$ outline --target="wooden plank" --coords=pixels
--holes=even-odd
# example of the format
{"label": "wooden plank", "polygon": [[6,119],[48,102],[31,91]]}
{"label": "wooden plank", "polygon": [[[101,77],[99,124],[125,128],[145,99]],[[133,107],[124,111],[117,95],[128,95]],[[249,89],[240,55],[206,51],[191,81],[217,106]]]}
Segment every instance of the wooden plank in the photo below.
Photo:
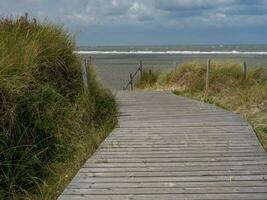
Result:
{"label": "wooden plank", "polygon": [[267,176],[267,169],[262,169],[258,170],[258,169],[243,170],[239,169],[240,170],[229,170],[221,171],[217,170],[213,171],[189,171],[173,172],[169,171],[165,172],[163,171],[149,172],[96,172],[87,172],[83,173],[83,172],[78,173],[76,177],[82,178],[95,177],[103,178],[114,177],[180,177],[197,176],[201,176],[199,177],[206,176],[226,176],[247,175],[259,175],[266,174]]}
{"label": "wooden plank", "polygon": [[123,167],[121,168],[128,167],[163,167],[161,168],[170,167],[179,167],[198,166],[230,166],[235,165],[233,166],[241,165],[239,166],[250,165],[265,165],[267,164],[267,160],[265,158],[264,160],[248,161],[234,161],[214,162],[205,162],[207,161],[199,162],[192,162],[194,161],[188,162],[182,162],[162,163],[109,163],[104,160],[103,161],[98,163],[90,160],[85,163],[84,166],[85,167],[111,167],[109,168],[116,167]]}
{"label": "wooden plank", "polygon": [[188,199],[193,200],[239,200],[266,200],[267,198],[267,193],[240,193],[238,194],[185,194],[167,195],[169,194],[161,195],[157,194],[157,195],[152,194],[146,195],[65,195],[63,194],[60,198],[59,196],[59,200],[175,200],[179,199],[186,200]]}
{"label": "wooden plank", "polygon": [[159,92],[153,91],[149,92],[137,91],[131,92],[121,91],[116,94],[120,108],[119,125],[101,145],[94,155],[85,163],[59,198],[61,200],[84,200],[122,199],[155,200],[166,200],[189,199],[196,200],[245,199],[250,200],[267,199],[267,157],[252,129],[247,122],[238,115],[214,106],[174,95],[168,92]]}
{"label": "wooden plank", "polygon": [[265,165],[261,165],[255,164],[257,165],[245,165],[241,166],[237,165],[238,166],[233,165],[229,166],[198,166],[178,167],[164,167],[164,170],[160,167],[135,167],[137,168],[131,167],[118,168],[114,167],[113,168],[105,167],[99,168],[89,167],[84,167],[79,170],[79,173],[98,172],[109,172],[107,173],[116,172],[190,172],[199,171],[197,172],[204,171],[225,171],[248,170],[253,169],[251,170],[258,169],[265,170],[267,166]]}
{"label": "wooden plank", "polygon": [[178,155],[168,156],[170,155],[162,156],[153,155],[151,156],[147,155],[137,156],[115,156],[111,154],[105,155],[107,156],[102,155],[98,156],[98,155],[94,156],[93,160],[91,161],[96,162],[100,162],[104,161],[110,163],[153,163],[164,162],[168,161],[173,163],[186,162],[207,162],[208,159],[210,162],[237,161],[255,161],[259,160],[264,159],[264,156],[252,155],[246,156],[248,155],[233,154],[233,156],[225,156],[213,155],[209,156],[195,155],[190,155],[192,154],[187,155],[177,156]]}
{"label": "wooden plank", "polygon": [[167,181],[176,182],[189,182],[200,181],[204,182],[217,181],[221,182],[234,181],[266,181],[267,179],[267,174],[265,175],[239,175],[211,176],[202,176],[204,177],[198,176],[191,176],[185,177],[187,176],[181,177],[180,176],[174,177],[162,177],[158,176],[152,177],[77,177],[76,175],[72,181],[77,183],[78,182],[82,183],[85,182],[89,182],[94,183],[98,182],[113,183],[118,183],[139,182],[169,182]]}
{"label": "wooden plank", "polygon": [[172,153],[152,153],[145,153],[139,154],[135,152],[126,152],[128,153],[122,152],[118,152],[120,153],[114,152],[103,152],[105,153],[97,152],[99,153],[95,154],[94,158],[111,158],[120,159],[124,158],[128,159],[143,158],[189,158],[203,158],[201,157],[207,158],[226,157],[250,157],[265,156],[265,153],[246,153],[240,152],[242,153],[223,152],[225,153],[211,153],[207,152],[207,153],[198,152],[188,153],[184,152]]}
{"label": "wooden plank", "polygon": [[[203,187],[203,182],[146,182],[141,182],[139,183],[123,183],[125,184],[117,183],[85,183],[81,184],[77,183],[70,183],[68,187],[68,188],[75,189],[97,188],[149,188],[158,188],[163,189],[168,188],[191,187],[189,188]],[[259,187],[267,186],[267,182],[265,181],[234,181],[230,182],[205,182],[205,186],[207,186],[207,188],[222,187],[254,187],[261,186]]]}
{"label": "wooden plank", "polygon": [[257,187],[249,186],[251,187],[212,187],[208,188],[203,186],[201,187],[196,187],[192,188],[188,187],[182,187],[172,188],[172,187],[160,189],[158,188],[133,188],[135,189],[127,188],[120,188],[116,189],[116,188],[109,189],[101,188],[73,189],[69,188],[65,193],[67,196],[68,194],[75,195],[99,195],[97,194],[106,195],[126,195],[130,194],[134,195],[143,194],[185,194],[183,193],[190,194],[207,194],[205,193],[214,194],[226,194],[243,193],[241,192],[250,193],[266,193],[267,195],[267,186]]}

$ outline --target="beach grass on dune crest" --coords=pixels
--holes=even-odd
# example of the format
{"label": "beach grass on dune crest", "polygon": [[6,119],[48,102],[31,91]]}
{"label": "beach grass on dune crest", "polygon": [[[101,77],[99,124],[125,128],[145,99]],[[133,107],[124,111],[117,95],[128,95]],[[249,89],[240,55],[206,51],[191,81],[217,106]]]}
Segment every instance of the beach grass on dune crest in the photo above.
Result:
{"label": "beach grass on dune crest", "polygon": [[[244,78],[242,65],[231,61],[224,62],[212,62],[211,67],[211,74],[208,91],[205,87],[206,69],[206,64],[204,63],[194,62],[186,63],[168,72],[162,73],[154,83],[148,87],[144,86],[139,88],[151,88],[171,90],[176,94],[186,96],[210,103],[213,103],[219,106],[237,113],[239,113],[246,118],[252,125],[256,133],[264,148],[267,150],[267,68],[251,68],[248,73],[247,78]],[[141,81],[139,80],[136,84],[138,87]],[[142,82],[146,82],[144,79]]]}
{"label": "beach grass on dune crest", "polygon": [[148,88],[152,88],[154,87],[156,83],[159,78],[160,73],[159,71],[155,71],[150,69],[144,69],[142,72],[142,76],[140,78],[135,84],[136,87],[143,89]]}
{"label": "beach grass on dune crest", "polygon": [[21,17],[20,19],[0,19],[0,142],[0,199],[55,199],[60,193],[66,184],[79,168],[79,167],[97,147],[116,123],[116,105],[113,95],[108,91],[100,87],[94,77],[92,71],[90,72],[89,95],[85,95],[83,91],[83,85],[79,59],[73,53],[75,46],[73,37],[62,27],[45,22],[41,23]]}

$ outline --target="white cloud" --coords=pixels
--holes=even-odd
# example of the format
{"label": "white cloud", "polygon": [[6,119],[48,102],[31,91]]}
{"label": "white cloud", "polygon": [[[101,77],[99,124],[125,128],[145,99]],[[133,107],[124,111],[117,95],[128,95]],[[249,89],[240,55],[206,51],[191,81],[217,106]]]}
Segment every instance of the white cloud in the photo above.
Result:
{"label": "white cloud", "polygon": [[257,19],[256,24],[265,23],[267,16],[267,4],[265,0],[256,0],[252,1],[246,0],[96,0],[59,0],[55,1],[51,0],[1,0],[0,5],[0,12],[1,16],[10,15],[20,15],[27,11],[34,16],[41,18],[47,17],[52,20],[67,24],[74,24],[82,26],[95,25],[120,25],[141,24],[145,23],[144,26],[150,25],[159,26],[175,26],[179,25],[183,27],[222,25],[233,25],[233,23],[241,24],[245,25],[253,19]]}

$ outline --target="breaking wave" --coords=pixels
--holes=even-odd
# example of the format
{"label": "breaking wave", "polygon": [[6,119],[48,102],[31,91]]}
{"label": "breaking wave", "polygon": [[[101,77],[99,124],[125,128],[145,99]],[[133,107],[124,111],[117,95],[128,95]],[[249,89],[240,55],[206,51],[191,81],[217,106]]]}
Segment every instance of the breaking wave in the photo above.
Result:
{"label": "breaking wave", "polygon": [[200,55],[267,55],[267,52],[257,52],[239,51],[234,50],[232,51],[74,51],[74,53],[81,54],[123,54],[127,55],[132,54],[172,54],[176,54],[193,55],[191,54]]}

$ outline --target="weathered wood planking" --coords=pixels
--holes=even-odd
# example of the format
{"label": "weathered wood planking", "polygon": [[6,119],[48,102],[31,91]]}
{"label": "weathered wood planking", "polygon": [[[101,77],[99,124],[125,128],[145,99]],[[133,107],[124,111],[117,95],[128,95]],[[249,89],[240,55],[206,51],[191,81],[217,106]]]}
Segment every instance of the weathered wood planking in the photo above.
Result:
{"label": "weathered wood planking", "polygon": [[259,143],[253,131],[246,121],[237,115],[214,106],[174,95],[168,92],[130,92],[125,91],[116,93],[120,108],[119,125],[101,145],[97,151],[83,166],[59,198],[61,200],[167,200],[188,199],[197,200],[232,199],[267,200],[267,155]]}

